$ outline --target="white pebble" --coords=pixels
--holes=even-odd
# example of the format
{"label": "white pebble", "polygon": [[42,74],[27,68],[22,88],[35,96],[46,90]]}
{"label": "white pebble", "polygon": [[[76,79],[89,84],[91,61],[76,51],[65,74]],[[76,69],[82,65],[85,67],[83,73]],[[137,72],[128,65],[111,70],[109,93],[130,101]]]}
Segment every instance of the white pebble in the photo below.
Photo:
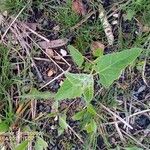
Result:
{"label": "white pebble", "polygon": [[95,16],[92,16],[92,19],[95,19]]}
{"label": "white pebble", "polygon": [[54,121],[57,121],[58,120],[58,116],[57,115],[54,119]]}
{"label": "white pebble", "polygon": [[119,14],[113,14],[113,17],[118,18],[119,16]]}
{"label": "white pebble", "polygon": [[134,33],[138,35],[140,33],[138,31],[134,31],[136,32]]}
{"label": "white pebble", "polygon": [[119,21],[115,20],[113,22],[112,20],[112,25],[115,25],[119,23],[117,22]]}
{"label": "white pebble", "polygon": [[60,49],[60,52],[62,56],[66,56],[67,54],[66,50],[62,49]]}

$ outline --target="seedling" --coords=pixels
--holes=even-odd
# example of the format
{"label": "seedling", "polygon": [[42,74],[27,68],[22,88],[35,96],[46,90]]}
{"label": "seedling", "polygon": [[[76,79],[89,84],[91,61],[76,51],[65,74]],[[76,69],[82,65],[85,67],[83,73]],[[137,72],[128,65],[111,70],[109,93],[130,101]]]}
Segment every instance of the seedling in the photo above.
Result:
{"label": "seedling", "polygon": [[[139,56],[142,51],[142,49],[138,48],[132,48],[123,51],[105,55],[103,55],[99,57],[95,60],[91,62],[91,67],[92,65],[90,72],[86,74],[83,73],[79,74],[69,73],[69,72],[65,74],[66,78],[64,82],[56,94],[55,97],[56,100],[59,101],[66,99],[71,99],[79,97],[81,97],[85,100],[86,104],[86,108],[80,112],[79,112],[74,116],[74,120],[83,120],[85,123],[84,129],[89,133],[91,132],[95,132],[96,130],[96,124],[94,120],[94,116],[96,115],[96,112],[94,108],[91,104],[90,102],[93,100],[94,96],[94,75],[98,75],[99,77],[99,81],[103,87],[107,88],[111,85],[112,85],[114,81],[118,79],[121,74],[122,70],[126,68],[129,65]],[[84,56],[76,49],[73,46],[69,45],[68,48],[72,57],[73,61],[77,64],[79,68],[81,68],[83,64],[84,60]]]}

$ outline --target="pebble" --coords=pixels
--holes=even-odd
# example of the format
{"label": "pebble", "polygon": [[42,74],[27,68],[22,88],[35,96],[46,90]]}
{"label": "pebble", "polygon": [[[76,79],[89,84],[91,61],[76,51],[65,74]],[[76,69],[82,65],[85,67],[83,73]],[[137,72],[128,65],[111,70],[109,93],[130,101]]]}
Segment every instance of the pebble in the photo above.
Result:
{"label": "pebble", "polygon": [[67,54],[66,50],[62,49],[60,49],[60,52],[62,56],[66,56]]}
{"label": "pebble", "polygon": [[58,120],[58,116],[57,115],[54,119],[54,121],[57,121]]}
{"label": "pebble", "polygon": [[49,70],[47,74],[48,77],[51,77],[54,73],[54,71],[53,70]]}
{"label": "pebble", "polygon": [[134,33],[138,35],[140,33],[138,31],[134,31],[136,32]]}
{"label": "pebble", "polygon": [[119,16],[119,14],[113,14],[113,17],[118,18]]}
{"label": "pebble", "polygon": [[118,22],[119,21],[115,20],[114,21],[113,20],[111,24],[114,25],[118,24]]}

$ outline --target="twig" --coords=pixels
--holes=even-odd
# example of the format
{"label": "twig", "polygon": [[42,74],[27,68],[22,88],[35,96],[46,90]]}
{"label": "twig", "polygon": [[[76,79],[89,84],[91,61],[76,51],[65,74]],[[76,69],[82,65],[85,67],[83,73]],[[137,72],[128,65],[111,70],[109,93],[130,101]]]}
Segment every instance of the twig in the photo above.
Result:
{"label": "twig", "polygon": [[21,23],[22,26],[26,28],[31,32],[42,39],[47,42],[50,42],[50,40],[49,40],[43,36],[39,34],[33,30],[25,24]]}
{"label": "twig", "polygon": [[[137,115],[139,115],[145,113],[150,112],[150,109],[148,109],[138,112],[135,113],[127,117],[130,118],[129,119]],[[117,122],[118,123],[122,122],[120,120],[118,121],[106,123],[101,124],[103,125],[107,125],[114,124]],[[126,117],[124,118],[122,119],[126,119]]]}
{"label": "twig", "polygon": [[133,127],[123,119],[112,111],[108,108],[102,104],[100,102],[100,106],[114,116],[120,120],[120,122],[124,123],[125,125],[132,129],[133,129]]}
{"label": "twig", "polygon": [[148,60],[145,59],[142,71],[142,78],[145,84],[149,87],[150,87],[147,82],[145,77],[145,73],[146,61]]}
{"label": "twig", "polygon": [[78,134],[68,125],[68,127],[79,140],[83,143],[84,143],[84,142]]}
{"label": "twig", "polygon": [[2,42],[3,40],[10,28],[15,22],[20,15],[24,10],[26,7],[30,2],[29,0],[28,3],[22,8],[18,14],[11,23],[6,30],[2,36],[1,38]]}
{"label": "twig", "polygon": [[20,32],[19,31],[16,26],[14,26],[15,30],[14,32],[14,30],[11,26],[10,28],[14,34],[15,34],[23,49],[25,49],[28,56],[29,56],[32,63],[36,70],[38,76],[41,81],[43,81],[43,80],[42,76],[37,67],[32,57],[31,56],[29,51],[25,43],[25,42],[22,37]]}
{"label": "twig", "polygon": [[120,130],[131,139],[137,143],[139,145],[147,150],[149,150],[149,148],[148,148],[136,139],[134,137],[127,133],[123,130]]}

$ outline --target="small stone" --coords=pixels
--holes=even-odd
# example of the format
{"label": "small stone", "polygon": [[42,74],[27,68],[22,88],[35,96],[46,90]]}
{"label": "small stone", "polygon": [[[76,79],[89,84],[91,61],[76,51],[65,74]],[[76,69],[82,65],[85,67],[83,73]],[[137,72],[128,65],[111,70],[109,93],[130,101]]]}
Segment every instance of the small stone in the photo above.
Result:
{"label": "small stone", "polygon": [[49,70],[47,74],[48,77],[50,77],[54,74],[54,70]]}
{"label": "small stone", "polygon": [[60,52],[62,56],[66,56],[67,54],[66,50],[62,49],[60,49]]}
{"label": "small stone", "polygon": [[54,119],[54,121],[57,121],[58,120],[58,116],[57,115]]}
{"label": "small stone", "polygon": [[119,21],[115,20],[113,22],[112,20],[112,25],[115,25],[119,23],[117,22]]}
{"label": "small stone", "polygon": [[119,16],[119,14],[113,14],[113,17],[118,18]]}
{"label": "small stone", "polygon": [[140,33],[137,31],[135,31],[135,34],[138,35]]}

